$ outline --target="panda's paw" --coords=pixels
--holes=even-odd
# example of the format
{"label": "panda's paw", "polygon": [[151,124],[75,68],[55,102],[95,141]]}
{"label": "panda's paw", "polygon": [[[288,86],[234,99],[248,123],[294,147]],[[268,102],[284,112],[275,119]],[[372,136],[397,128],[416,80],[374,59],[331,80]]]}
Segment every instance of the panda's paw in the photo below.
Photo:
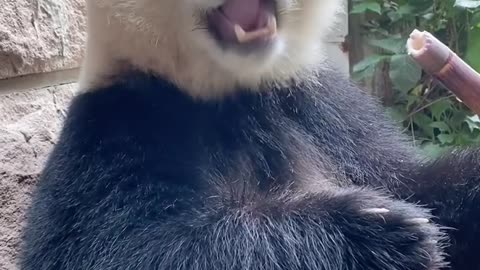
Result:
{"label": "panda's paw", "polygon": [[335,204],[329,204],[336,210],[332,212],[336,227],[341,228],[350,250],[354,250],[356,254],[351,254],[356,258],[363,258],[356,261],[365,269],[403,269],[436,270],[445,266],[443,248],[445,238],[440,228],[434,221],[428,210],[413,204],[389,198],[377,193],[364,190],[352,192],[339,192],[335,197]]}

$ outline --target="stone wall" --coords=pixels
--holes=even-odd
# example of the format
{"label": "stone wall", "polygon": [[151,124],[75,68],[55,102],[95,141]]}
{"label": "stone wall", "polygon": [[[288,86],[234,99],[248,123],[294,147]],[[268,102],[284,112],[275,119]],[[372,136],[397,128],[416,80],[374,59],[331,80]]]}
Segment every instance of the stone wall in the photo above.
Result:
{"label": "stone wall", "polygon": [[14,259],[17,252],[20,229],[24,211],[29,202],[31,190],[39,173],[47,155],[54,143],[64,115],[64,110],[72,95],[73,85],[68,85],[47,87],[27,92],[21,92],[13,93],[0,97],[0,270],[14,270]]}
{"label": "stone wall", "polygon": [[[0,10],[0,270],[16,270],[15,261],[19,246],[19,238],[24,212],[29,203],[32,189],[49,152],[54,144],[69,102],[72,97],[78,73],[79,63],[83,56],[83,48],[85,41],[85,13],[84,0],[3,0]],[[338,64],[341,69],[348,73],[348,56],[339,49],[347,32],[345,16],[336,31],[330,37],[331,43],[328,49],[334,63]]]}
{"label": "stone wall", "polygon": [[54,143],[69,101],[72,96],[85,41],[85,9],[83,0],[3,0],[0,10],[0,270],[16,270],[15,259],[19,246],[18,241],[25,208],[28,206],[32,188],[50,150]]}

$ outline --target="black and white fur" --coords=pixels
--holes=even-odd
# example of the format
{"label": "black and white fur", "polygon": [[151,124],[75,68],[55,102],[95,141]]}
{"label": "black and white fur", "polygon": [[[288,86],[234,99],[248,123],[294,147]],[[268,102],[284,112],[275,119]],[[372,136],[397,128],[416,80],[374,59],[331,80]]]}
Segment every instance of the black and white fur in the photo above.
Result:
{"label": "black and white fur", "polygon": [[25,229],[20,267],[25,270],[86,269],[215,269],[434,270],[450,265],[455,270],[480,269],[480,258],[475,257],[480,244],[480,152],[474,149],[454,152],[435,162],[423,159],[385,116],[380,106],[347,79],[328,68],[322,58],[320,41],[334,16],[337,0],[278,0],[280,26],[278,44],[261,55],[246,56],[220,48],[206,31],[196,30],[198,14],[221,4],[223,0],[88,0],[89,42],[78,96],[73,100],[62,132],[39,181]]}

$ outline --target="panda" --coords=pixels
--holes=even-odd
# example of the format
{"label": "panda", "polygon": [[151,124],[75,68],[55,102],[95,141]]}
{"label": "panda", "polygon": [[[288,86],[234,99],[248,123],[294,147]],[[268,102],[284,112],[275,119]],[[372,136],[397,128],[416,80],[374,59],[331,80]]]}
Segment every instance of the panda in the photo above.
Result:
{"label": "panda", "polygon": [[480,246],[480,153],[478,149],[458,149],[436,160],[428,159],[410,145],[409,141],[387,117],[378,102],[339,72],[326,60],[323,40],[339,10],[339,0],[87,0],[88,24],[88,41],[77,94],[71,103],[57,143],[51,153],[34,192],[24,229],[19,265],[22,270],[124,269],[341,270],[395,270],[480,269],[477,251]]}

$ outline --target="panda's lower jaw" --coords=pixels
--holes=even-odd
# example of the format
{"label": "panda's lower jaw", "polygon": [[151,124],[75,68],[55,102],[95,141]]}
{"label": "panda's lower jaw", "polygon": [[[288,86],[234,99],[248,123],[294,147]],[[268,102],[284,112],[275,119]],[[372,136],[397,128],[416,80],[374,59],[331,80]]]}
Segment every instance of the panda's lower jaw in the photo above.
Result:
{"label": "panda's lower jaw", "polygon": [[208,30],[223,47],[235,48],[249,51],[268,47],[275,41],[277,34],[277,21],[275,0],[227,0],[223,5],[209,12],[207,16]]}

